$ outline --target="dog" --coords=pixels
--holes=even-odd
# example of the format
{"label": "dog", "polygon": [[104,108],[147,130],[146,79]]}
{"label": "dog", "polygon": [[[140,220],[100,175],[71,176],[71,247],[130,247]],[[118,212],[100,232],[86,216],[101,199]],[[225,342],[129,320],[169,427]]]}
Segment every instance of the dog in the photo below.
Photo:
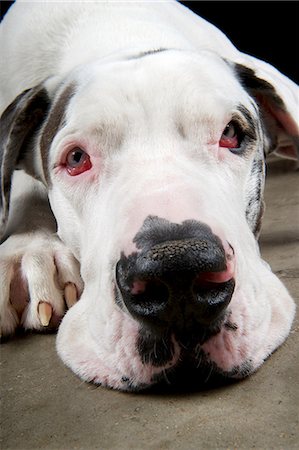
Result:
{"label": "dog", "polygon": [[206,373],[230,379],[240,379],[254,372],[288,336],[295,313],[295,305],[287,290],[260,256],[258,241],[264,207],[265,155],[272,152],[295,159],[298,149],[298,87],[269,64],[238,51],[222,32],[175,1],[119,3],[82,1],[66,3],[18,2],[11,7],[1,25],[1,160],[1,203],[0,292],[1,336],[10,336],[18,328],[49,331],[58,327],[57,350],[60,357],[81,379],[124,391],[135,391],[150,387],[163,379],[175,380],[176,374],[193,369],[198,380]]}

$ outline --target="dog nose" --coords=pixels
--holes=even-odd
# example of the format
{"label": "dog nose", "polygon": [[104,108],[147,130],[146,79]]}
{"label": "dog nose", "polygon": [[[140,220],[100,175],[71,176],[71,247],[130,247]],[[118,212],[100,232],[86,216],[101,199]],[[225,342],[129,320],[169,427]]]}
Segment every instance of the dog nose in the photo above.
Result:
{"label": "dog nose", "polygon": [[211,233],[204,237],[196,237],[168,240],[153,245],[131,255],[127,258],[123,254],[116,267],[116,280],[122,299],[131,315],[139,320],[150,323],[157,327],[169,327],[173,325],[177,327],[188,327],[188,322],[196,322],[207,326],[216,321],[230,302],[234,289],[234,260],[233,251],[227,255],[220,240]]}

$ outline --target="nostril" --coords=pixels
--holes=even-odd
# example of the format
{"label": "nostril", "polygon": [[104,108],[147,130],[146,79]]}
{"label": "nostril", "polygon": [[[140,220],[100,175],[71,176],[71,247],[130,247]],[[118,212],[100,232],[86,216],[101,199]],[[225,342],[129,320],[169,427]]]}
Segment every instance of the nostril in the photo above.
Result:
{"label": "nostril", "polygon": [[160,312],[164,310],[168,302],[169,296],[169,292],[167,286],[162,282],[158,279],[142,280],[135,279],[130,290],[130,295],[123,299],[131,313],[136,314],[143,317],[150,316],[155,316]]}
{"label": "nostril", "polygon": [[[163,321],[163,313],[167,307],[169,299],[169,292],[166,284],[156,277],[149,277],[145,278],[132,275],[128,273],[128,266],[121,261],[118,261],[116,268],[116,284],[120,292],[124,304],[132,316],[141,319],[151,318],[158,322]],[[136,270],[136,263],[133,268]]]}
{"label": "nostril", "polygon": [[136,279],[136,280],[133,281],[133,284],[131,290],[131,294],[134,295],[138,295],[144,293],[146,289],[147,283],[146,281]]}
{"label": "nostril", "polygon": [[192,289],[196,306],[194,310],[198,317],[198,322],[208,324],[219,317],[226,308],[230,302],[235,288],[235,282],[233,278],[224,282],[213,282],[207,279],[199,279],[197,278],[193,284]]}

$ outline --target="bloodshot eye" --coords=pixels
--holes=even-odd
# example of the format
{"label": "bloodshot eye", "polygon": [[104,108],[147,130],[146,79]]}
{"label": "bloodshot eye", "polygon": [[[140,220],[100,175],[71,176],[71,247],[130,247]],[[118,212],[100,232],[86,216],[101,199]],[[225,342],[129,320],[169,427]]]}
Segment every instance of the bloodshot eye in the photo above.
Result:
{"label": "bloodshot eye", "polygon": [[71,150],[67,153],[65,165],[67,171],[71,176],[75,176],[80,174],[91,169],[92,165],[89,156],[85,151],[78,147],[76,147]]}
{"label": "bloodshot eye", "polygon": [[243,133],[238,125],[238,124],[233,121],[230,121],[224,130],[220,139],[219,144],[220,147],[231,149],[239,149],[241,146],[244,137],[244,133]]}

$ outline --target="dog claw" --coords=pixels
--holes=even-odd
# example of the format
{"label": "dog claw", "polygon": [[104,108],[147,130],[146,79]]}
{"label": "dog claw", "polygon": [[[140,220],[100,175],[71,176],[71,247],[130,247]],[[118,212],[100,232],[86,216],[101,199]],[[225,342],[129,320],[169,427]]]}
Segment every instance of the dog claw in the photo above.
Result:
{"label": "dog claw", "polygon": [[77,290],[76,286],[72,283],[68,283],[65,287],[64,292],[64,296],[67,306],[69,310],[77,301]]}
{"label": "dog claw", "polygon": [[42,301],[38,303],[38,313],[39,319],[42,325],[42,326],[46,327],[49,325],[52,315],[53,312],[52,307],[49,303]]}

